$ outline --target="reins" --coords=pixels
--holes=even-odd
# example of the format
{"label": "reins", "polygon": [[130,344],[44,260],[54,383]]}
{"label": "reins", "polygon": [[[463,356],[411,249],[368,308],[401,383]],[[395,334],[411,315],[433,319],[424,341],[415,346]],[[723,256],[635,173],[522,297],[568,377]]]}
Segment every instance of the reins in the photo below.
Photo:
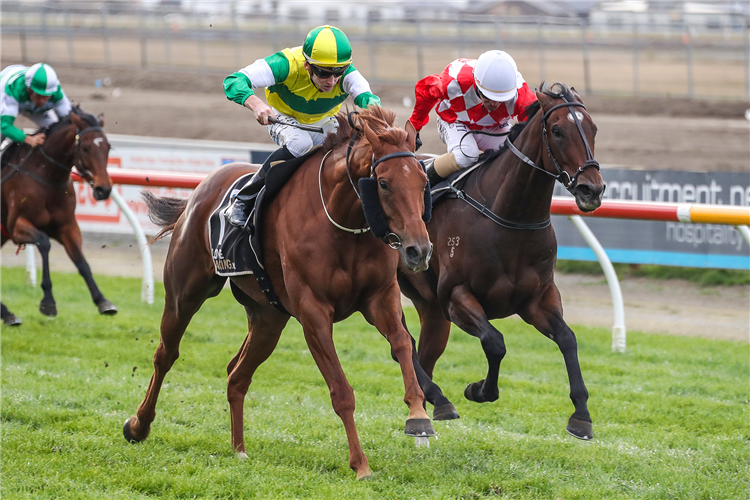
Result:
{"label": "reins", "polygon": [[511,152],[515,155],[523,162],[531,167],[541,171],[559,181],[572,195],[577,183],[578,176],[587,168],[594,168],[600,172],[600,165],[594,158],[584,132],[581,124],[575,112],[570,112],[584,143],[587,155],[587,159],[572,177],[562,169],[552,153],[549,143],[546,125],[546,121],[553,111],[563,107],[581,107],[585,109],[584,103],[568,101],[567,97],[562,93],[553,95],[559,98],[566,102],[554,106],[544,113],[541,119],[542,138],[547,154],[552,161],[556,169],[557,173],[551,173],[544,168],[537,165],[517,148],[512,143],[509,138],[506,139],[505,144]]}
{"label": "reins", "polygon": [[[564,171],[552,154],[547,135],[546,122],[551,113],[560,108],[585,107],[582,103],[569,101],[563,93],[555,94],[547,94],[560,98],[565,102],[554,106],[544,113],[541,118],[542,137],[544,146],[558,173],[552,173],[537,165],[510,142],[510,137],[506,138],[505,146],[524,163],[538,170],[560,182],[572,195],[577,183],[578,176],[587,168],[595,168],[600,172],[600,165],[594,158],[580,122],[575,112],[570,112],[584,143],[587,155],[587,160],[572,177]],[[541,222],[525,224],[508,221],[500,217],[487,208],[486,201],[481,203],[453,185],[458,179],[449,185],[450,190],[460,199],[465,202],[498,225],[511,229],[526,230],[535,230],[547,228],[551,223],[551,218]],[[469,131],[464,136],[473,133],[483,133],[480,131]],[[503,134],[484,133],[488,135],[498,136]]]}

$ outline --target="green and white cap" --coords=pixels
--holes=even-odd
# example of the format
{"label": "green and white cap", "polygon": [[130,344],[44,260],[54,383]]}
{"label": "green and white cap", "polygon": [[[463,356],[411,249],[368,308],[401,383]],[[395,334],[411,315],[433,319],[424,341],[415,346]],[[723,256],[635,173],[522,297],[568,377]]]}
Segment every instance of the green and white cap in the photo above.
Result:
{"label": "green and white cap", "polygon": [[30,67],[25,74],[25,83],[27,87],[37,94],[44,96],[48,96],[54,94],[58,89],[60,83],[55,71],[51,67],[44,63],[37,63]]}
{"label": "green and white cap", "polygon": [[313,29],[307,36],[303,45],[303,53],[308,63],[318,66],[330,68],[339,68],[348,66],[353,61],[351,56],[352,50],[351,45],[345,34],[337,28],[326,25]]}

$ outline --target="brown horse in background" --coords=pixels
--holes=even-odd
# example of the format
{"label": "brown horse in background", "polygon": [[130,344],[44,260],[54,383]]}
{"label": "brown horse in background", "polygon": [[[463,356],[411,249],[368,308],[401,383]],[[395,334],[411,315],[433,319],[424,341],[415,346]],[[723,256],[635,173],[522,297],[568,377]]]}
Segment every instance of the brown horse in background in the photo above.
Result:
{"label": "brown horse in background", "polygon": [[[514,126],[505,147],[488,155],[485,163],[467,176],[464,199],[474,202],[474,206],[460,199],[449,200],[435,207],[428,229],[436,250],[427,273],[399,275],[402,292],[413,301],[422,323],[418,351],[420,365],[431,378],[437,361],[446,348],[452,322],[467,333],[480,339],[488,364],[486,378],[466,386],[465,397],[474,402],[492,402],[499,398],[498,377],[500,363],[506,352],[503,336],[488,320],[517,314],[557,344],[565,360],[575,412],[568,421],[567,431],[577,438],[591,439],[593,435],[591,419],[587,406],[588,395],[579,366],[576,336],[564,321],[562,303],[553,275],[557,254],[557,244],[554,230],[550,223],[551,204],[555,180],[559,181],[573,194],[580,209],[586,213],[599,207],[605,186],[593,155],[596,126],[577,93],[563,84],[546,87],[543,83],[536,102],[526,112],[527,121]],[[428,401],[435,405],[433,417],[437,420],[459,417],[453,407],[432,382],[422,385]]]}
{"label": "brown horse in background", "polygon": [[[370,475],[369,463],[360,445],[353,416],[356,401],[336,353],[332,337],[332,325],[358,311],[388,340],[401,368],[409,413],[405,432],[410,435],[434,435],[412,363],[412,341],[402,324],[401,298],[396,276],[399,260],[411,271],[425,270],[432,250],[423,219],[426,176],[414,155],[415,137],[394,126],[395,113],[375,107],[358,114],[359,128],[353,129],[341,115],[337,135],[329,135],[322,149],[304,161],[269,206],[261,232],[266,271],[284,308],[300,321],[309,349],[327,384],[335,413],[343,420],[349,444],[349,464],[359,479]],[[161,385],[165,376],[178,357],[180,341],[190,321],[206,299],[218,295],[227,278],[216,275],[208,237],[208,220],[236,179],[258,167],[236,162],[211,173],[197,188],[188,201],[146,196],[151,216],[164,228],[160,236],[172,231],[164,272],[165,304],[161,325],[161,340],[154,357],[155,370],[145,396],[136,413],[125,423],[124,436],[129,441],[140,441],[148,437]],[[235,298],[245,307],[249,329],[241,348],[228,365],[228,400],[230,404],[232,447],[242,457],[246,457],[243,430],[243,402],[256,369],[271,355],[290,316],[271,306],[252,274],[230,277]],[[354,187],[357,180],[373,177],[377,182],[377,196],[392,233],[401,243],[398,253],[366,232],[358,234],[349,231],[367,226],[362,204]],[[356,142],[346,148],[351,136]]]}
{"label": "brown horse in background", "polygon": [[[110,146],[103,128],[103,121],[83,111],[76,105],[68,117],[43,130],[47,136],[43,146],[36,148],[23,144],[16,145],[13,151],[8,151],[8,160],[2,169],[2,199],[0,203],[2,230],[2,246],[9,240],[18,245],[35,244],[42,256],[42,288],[44,295],[39,308],[43,315],[54,317],[57,313],[49,272],[50,237],[60,242],[83,278],[100,313],[111,315],[117,313],[117,308],[105,298],[98,288],[82,252],[82,239],[80,229],[75,219],[76,195],[70,175],[74,165],[91,187],[96,200],[104,200],[109,197],[112,187],[107,168]],[[17,325],[22,322],[2,304],[2,320],[7,325]]]}

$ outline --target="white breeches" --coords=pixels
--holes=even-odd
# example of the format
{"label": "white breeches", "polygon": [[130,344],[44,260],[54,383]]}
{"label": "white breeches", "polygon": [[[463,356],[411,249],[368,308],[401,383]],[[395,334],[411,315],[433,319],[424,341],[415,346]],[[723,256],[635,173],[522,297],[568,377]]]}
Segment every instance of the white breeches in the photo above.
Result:
{"label": "white breeches", "polygon": [[511,127],[510,123],[495,127],[482,129],[482,131],[494,134],[504,134],[500,136],[492,136],[481,134],[466,134],[471,130],[467,125],[457,121],[453,123],[448,123],[438,117],[437,124],[440,139],[446,144],[448,152],[452,152],[461,168],[465,168],[470,166],[476,162],[481,152],[491,149],[498,149],[503,145]]}
{"label": "white breeches", "polygon": [[[295,157],[299,157],[310,151],[314,147],[322,144],[328,133],[337,131],[338,126],[338,122],[335,117],[327,117],[319,121],[309,125],[323,128],[325,133],[323,134],[301,130],[295,127],[277,124],[273,124],[266,126],[274,142],[281,147],[286,147]],[[279,121],[291,124],[299,124],[300,122],[291,116],[283,114],[274,109]]]}
{"label": "white breeches", "polygon": [[59,121],[59,118],[54,110],[50,109],[44,113],[23,113],[25,117],[29,118],[32,121],[40,128],[45,128]]}

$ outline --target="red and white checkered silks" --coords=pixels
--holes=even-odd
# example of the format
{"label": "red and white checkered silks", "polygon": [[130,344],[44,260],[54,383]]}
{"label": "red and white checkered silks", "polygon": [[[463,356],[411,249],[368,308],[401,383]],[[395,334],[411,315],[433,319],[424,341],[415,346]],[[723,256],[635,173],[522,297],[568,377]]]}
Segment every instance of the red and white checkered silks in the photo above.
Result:
{"label": "red and white checkered silks", "polygon": [[449,123],[459,122],[464,123],[471,129],[478,130],[499,126],[522,113],[529,105],[536,101],[536,97],[519,73],[517,75],[518,96],[489,114],[484,107],[476,90],[472,71],[477,60],[460,58],[452,62],[438,75],[431,75],[417,82],[415,89],[416,103],[410,120],[417,130],[421,130],[429,122],[429,113],[433,106],[441,119]]}

